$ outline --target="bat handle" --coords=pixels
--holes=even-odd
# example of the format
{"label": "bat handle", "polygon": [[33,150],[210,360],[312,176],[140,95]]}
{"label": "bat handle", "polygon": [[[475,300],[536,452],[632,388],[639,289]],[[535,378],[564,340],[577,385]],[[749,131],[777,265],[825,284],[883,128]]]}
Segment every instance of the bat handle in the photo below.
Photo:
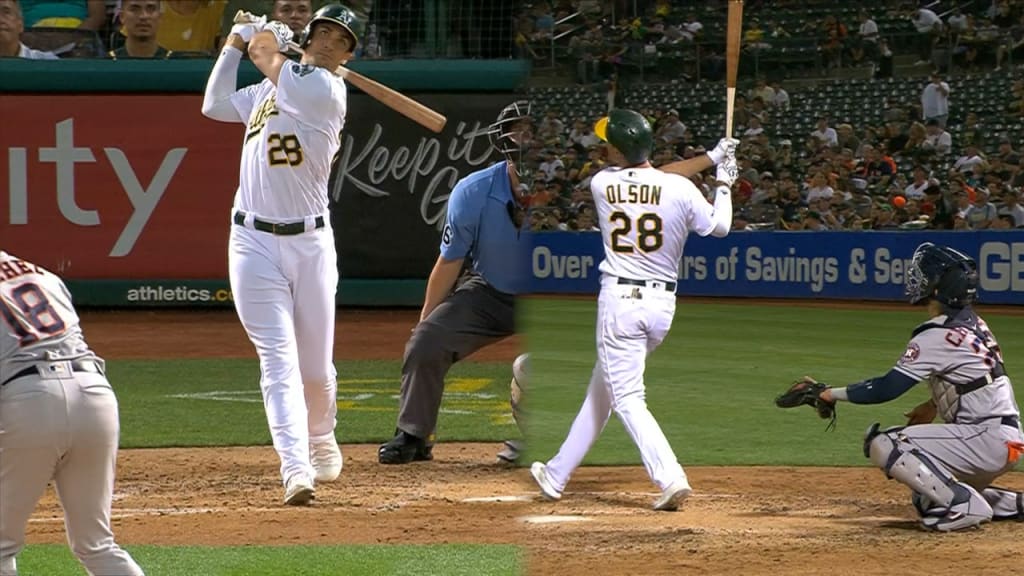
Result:
{"label": "bat handle", "polygon": [[733,130],[733,120],[735,96],[736,87],[727,87],[726,117],[725,138],[732,138]]}

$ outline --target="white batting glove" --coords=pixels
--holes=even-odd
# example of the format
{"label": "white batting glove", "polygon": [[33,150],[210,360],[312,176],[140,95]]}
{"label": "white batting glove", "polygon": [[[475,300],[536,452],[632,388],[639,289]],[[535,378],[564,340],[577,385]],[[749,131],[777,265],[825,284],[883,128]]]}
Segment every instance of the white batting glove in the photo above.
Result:
{"label": "white batting glove", "polygon": [[277,21],[272,21],[267,23],[263,30],[268,31],[273,33],[278,43],[278,52],[287,52],[289,42],[293,40],[294,35],[293,31],[284,23]]}
{"label": "white batting glove", "polygon": [[738,167],[736,161],[734,150],[728,153],[723,161],[717,165],[716,172],[716,179],[721,183],[730,187],[734,184],[738,177]]}
{"label": "white batting glove", "polygon": [[711,159],[714,165],[718,165],[724,161],[728,154],[735,155],[735,150],[740,140],[733,138],[722,138],[713,150],[706,152],[707,156]]}
{"label": "white batting glove", "polygon": [[234,24],[231,29],[231,34],[237,34],[244,42],[248,43],[255,34],[263,30],[266,25],[266,20],[265,16],[261,16],[257,17],[247,13],[250,21],[244,23]]}

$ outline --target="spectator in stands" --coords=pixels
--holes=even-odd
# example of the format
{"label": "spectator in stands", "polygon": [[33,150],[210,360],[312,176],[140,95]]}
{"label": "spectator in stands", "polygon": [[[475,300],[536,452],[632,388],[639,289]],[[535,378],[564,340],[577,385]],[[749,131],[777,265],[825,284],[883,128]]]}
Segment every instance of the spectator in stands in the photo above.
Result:
{"label": "spectator in stands", "polygon": [[756,98],[760,98],[763,103],[772,102],[775,95],[775,90],[768,85],[764,77],[758,77],[754,87],[752,87],[748,93],[748,98],[752,101]]}
{"label": "spectator in stands", "polygon": [[997,48],[996,55],[996,64],[995,71],[1001,70],[1003,61],[1008,54],[1013,58],[1020,58],[1024,57],[1024,11],[1022,11],[1018,22],[1008,30]]}
{"label": "spectator in stands", "polygon": [[1024,227],[1024,207],[1020,203],[1020,195],[1017,191],[1008,190],[1003,195],[1003,203],[998,212],[999,215],[1011,216],[1013,222],[1011,227],[1016,228],[1020,228]]}
{"label": "spectator in stands", "polygon": [[943,25],[941,19],[937,16],[935,12],[925,8],[918,8],[912,12],[910,19],[918,34],[918,52],[919,60],[915,63],[918,65],[925,64],[929,64],[931,61],[933,46],[938,40],[943,29]]}
{"label": "spectator in stands", "polygon": [[685,22],[682,23],[679,28],[683,39],[687,41],[693,42],[701,37],[703,29],[703,24],[698,21],[696,13],[691,11],[687,14]]}
{"label": "spectator in stands", "polygon": [[949,112],[949,101],[950,87],[942,78],[941,74],[936,71],[930,76],[930,81],[923,89],[920,97],[922,113],[922,119],[926,121],[933,120],[937,120],[940,126],[945,128]]}
{"label": "spectator in stands", "polygon": [[213,54],[220,47],[220,32],[222,19],[227,0],[162,0],[161,23],[157,37],[157,44],[175,52],[187,52]]}
{"label": "spectator in stands", "polygon": [[826,65],[826,69],[831,69],[840,68],[842,64],[842,57],[846,39],[848,32],[846,26],[833,15],[827,15],[824,21],[822,31],[823,41],[818,45]]}
{"label": "spectator in stands", "polygon": [[926,195],[925,191],[937,183],[929,179],[926,169],[920,165],[916,165],[913,170],[913,181],[904,188],[903,195],[908,199],[915,199],[919,200],[924,199]]}
{"label": "spectator in stands", "polygon": [[951,34],[953,40],[957,39],[959,35],[965,32],[969,29],[969,21],[968,16],[964,14],[960,6],[955,6],[946,22],[948,29]]}
{"label": "spectator in stands", "polygon": [[881,38],[878,43],[878,52],[877,67],[874,73],[874,78],[889,78],[893,76],[893,53],[889,46],[887,39]]}
{"label": "spectator in stands", "polygon": [[950,133],[944,130],[940,123],[937,119],[933,118],[926,122],[926,130],[927,134],[924,142],[921,147],[924,150],[932,152],[941,157],[949,154],[952,148],[952,139]]}
{"label": "spectator in stands", "polygon": [[758,18],[752,18],[744,31],[742,44],[745,51],[755,51],[770,49],[771,45],[765,41],[765,33],[761,26]]}
{"label": "spectator in stands", "polygon": [[859,11],[859,23],[858,34],[865,57],[873,60],[877,55],[879,32],[877,24],[866,10]]}
{"label": "spectator in stands", "polygon": [[662,125],[657,131],[655,135],[656,141],[665,144],[674,144],[683,141],[687,127],[680,121],[678,112],[674,109],[670,109],[663,121]]}
{"label": "spectator in stands", "polygon": [[565,131],[565,126],[560,117],[561,112],[556,108],[551,108],[546,113],[544,118],[539,122],[538,131],[554,131],[560,135]]}
{"label": "spectator in stands", "polygon": [[1013,149],[1011,139],[1005,136],[1000,139],[998,156],[1005,170],[1015,171],[1021,168],[1021,157],[1019,153]]}
{"label": "spectator in stands", "polygon": [[771,106],[779,110],[789,110],[790,102],[789,94],[782,87],[780,82],[776,81],[771,84],[774,94],[773,98],[770,102]]}
{"label": "spectator in stands", "polygon": [[775,161],[774,168],[778,171],[792,168],[794,164],[794,159],[792,149],[792,141],[788,139],[784,139],[779,142],[779,147],[775,157]]}
{"label": "spectator in stands", "polygon": [[961,145],[965,145],[975,143],[980,143],[980,139],[984,132],[979,123],[979,119],[977,114],[969,111],[966,115],[958,136],[958,141]]}
{"label": "spectator in stands", "polygon": [[50,52],[41,51],[32,49],[23,44],[20,39],[24,29],[19,3],[15,0],[0,0],[0,58],[20,58],[38,60],[57,60],[58,56]]}
{"label": "spectator in stands", "polygon": [[844,148],[848,148],[855,151],[860,145],[860,141],[855,134],[852,125],[848,123],[844,123],[837,126],[837,145],[840,149]]}
{"label": "spectator in stands", "polygon": [[312,17],[313,10],[311,0],[274,0],[272,9],[267,19],[282,22],[288,26],[297,37],[301,33]]}
{"label": "spectator in stands", "polygon": [[805,198],[808,205],[820,198],[831,199],[834,194],[834,189],[828,185],[827,177],[824,172],[819,171],[814,173],[811,178],[810,183]]}
{"label": "spectator in stands", "polygon": [[119,18],[123,25],[124,37],[124,43],[118,48],[109,52],[109,57],[114,60],[133,59],[139,58],[150,59],[168,59],[172,53],[158,44],[157,39],[161,13],[161,8],[159,0],[123,0]]}
{"label": "spectator in stands", "polygon": [[951,168],[951,172],[979,174],[984,172],[987,167],[987,163],[984,157],[980,154],[977,146],[972,144],[965,147],[964,152],[955,162]]}
{"label": "spectator in stands", "polygon": [[103,27],[107,18],[106,8],[104,0],[20,0],[21,9],[23,14],[24,26],[29,28],[36,27],[72,28],[95,31]]}
{"label": "spectator in stands", "polygon": [[828,126],[828,119],[825,115],[818,118],[816,129],[810,133],[810,137],[823,143],[829,147],[833,147],[838,146],[838,136],[836,130]]}
{"label": "spectator in stands", "polygon": [[986,189],[978,187],[975,191],[974,200],[968,208],[964,217],[969,228],[973,230],[989,229],[997,217],[997,208],[989,200],[989,195]]}
{"label": "spectator in stands", "polygon": [[823,223],[821,214],[812,210],[806,212],[801,223],[803,230],[814,231],[827,231],[828,229]]}

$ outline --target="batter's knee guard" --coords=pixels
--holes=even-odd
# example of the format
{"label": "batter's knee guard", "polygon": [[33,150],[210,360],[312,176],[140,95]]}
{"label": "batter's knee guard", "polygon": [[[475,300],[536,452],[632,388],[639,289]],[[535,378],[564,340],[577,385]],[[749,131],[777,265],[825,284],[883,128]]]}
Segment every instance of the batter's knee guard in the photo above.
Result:
{"label": "batter's knee guard", "polygon": [[1024,522],[1024,492],[1019,492],[993,486],[990,486],[982,490],[981,494],[993,510],[993,520],[1016,520]]}
{"label": "batter's knee guard", "polygon": [[868,443],[869,458],[891,479],[895,479],[907,486],[915,493],[914,504],[922,518],[922,524],[927,528],[942,531],[958,530],[978,525],[992,519],[992,509],[982,496],[972,487],[959,481],[940,464],[927,454],[901,441],[898,431],[877,433]]}

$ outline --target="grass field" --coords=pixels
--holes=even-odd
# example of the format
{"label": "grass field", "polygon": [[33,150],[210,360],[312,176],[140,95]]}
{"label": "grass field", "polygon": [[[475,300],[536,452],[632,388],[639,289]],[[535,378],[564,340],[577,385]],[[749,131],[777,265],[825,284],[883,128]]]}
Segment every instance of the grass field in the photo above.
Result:
{"label": "grass field", "polygon": [[[519,574],[520,551],[514,546],[450,545],[430,546],[309,546],[183,547],[129,546],[125,547],[146,571],[147,576],[285,576],[311,576],[334,575],[357,576],[421,576],[431,574],[458,576],[513,576]],[[19,564],[32,569],[18,572],[24,576],[43,575],[83,574],[81,567],[65,545],[42,545],[27,548],[19,557]]]}
{"label": "grass field", "polygon": [[[678,306],[673,328],[663,345],[649,357],[646,382],[648,404],[684,465],[869,465],[862,452],[862,437],[869,424],[877,420],[885,426],[906,423],[901,414],[928,397],[926,386],[919,385],[892,403],[870,406],[839,405],[837,430],[825,433],[826,421],[819,419],[810,408],[784,410],[774,407],[773,398],[803,374],[837,386],[886,373],[902,353],[913,328],[927,317],[923,308],[884,311],[824,309],[794,306],[757,306],[741,303],[690,303],[682,299]],[[546,460],[556,452],[582,402],[595,358],[596,302],[581,300],[544,300],[529,301],[524,320],[531,350],[528,459]],[[639,464],[639,454],[614,416],[584,464]],[[1019,317],[992,316],[985,317],[1001,345],[1011,378],[1016,378],[1019,399],[1023,374],[1016,370],[1016,359],[1024,357],[1024,321]]]}

